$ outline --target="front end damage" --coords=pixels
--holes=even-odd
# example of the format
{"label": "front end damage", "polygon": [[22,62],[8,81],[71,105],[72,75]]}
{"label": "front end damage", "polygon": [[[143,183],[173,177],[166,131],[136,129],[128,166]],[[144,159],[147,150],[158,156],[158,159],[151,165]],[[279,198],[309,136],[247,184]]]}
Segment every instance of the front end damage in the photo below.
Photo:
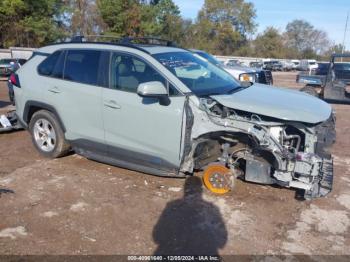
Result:
{"label": "front end damage", "polygon": [[234,175],[247,181],[264,184],[277,184],[281,186],[299,189],[303,190],[305,199],[310,199],[327,195],[332,190],[333,172],[333,162],[329,150],[335,139],[335,121],[333,114],[324,122],[316,124],[311,124],[293,121],[288,121],[233,109],[224,106],[212,98],[201,98],[197,100],[189,99],[186,108],[186,130],[184,140],[184,155],[180,172],[192,172],[196,170],[202,170],[214,163],[226,166]]}

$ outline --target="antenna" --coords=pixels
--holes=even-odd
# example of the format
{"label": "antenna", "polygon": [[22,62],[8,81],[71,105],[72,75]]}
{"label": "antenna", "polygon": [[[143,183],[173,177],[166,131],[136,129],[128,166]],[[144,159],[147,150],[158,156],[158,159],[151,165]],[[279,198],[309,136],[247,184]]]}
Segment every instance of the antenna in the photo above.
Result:
{"label": "antenna", "polygon": [[[342,49],[342,54],[344,53],[345,49],[345,42],[347,29],[349,16],[349,12],[348,10],[347,15],[345,27],[343,40]],[[342,59],[341,60],[342,62]]]}

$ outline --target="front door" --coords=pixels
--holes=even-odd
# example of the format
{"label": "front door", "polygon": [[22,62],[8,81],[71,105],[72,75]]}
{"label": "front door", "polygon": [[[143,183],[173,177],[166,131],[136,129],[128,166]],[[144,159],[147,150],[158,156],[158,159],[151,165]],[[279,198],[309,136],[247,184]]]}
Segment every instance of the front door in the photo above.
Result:
{"label": "front door", "polygon": [[[185,97],[178,92],[174,87],[170,87],[165,78],[158,73],[156,69],[140,58],[124,53],[113,53],[110,66],[110,88],[103,89],[102,99],[103,107],[103,117],[105,132],[105,141],[107,145],[109,156],[114,158],[122,162],[134,164],[135,169],[147,171],[147,168],[169,171],[176,171],[180,164],[180,153],[182,126]],[[142,98],[137,93],[137,88],[140,83],[148,82],[149,81],[159,81],[168,87],[169,95],[167,103],[163,103],[156,98]]]}

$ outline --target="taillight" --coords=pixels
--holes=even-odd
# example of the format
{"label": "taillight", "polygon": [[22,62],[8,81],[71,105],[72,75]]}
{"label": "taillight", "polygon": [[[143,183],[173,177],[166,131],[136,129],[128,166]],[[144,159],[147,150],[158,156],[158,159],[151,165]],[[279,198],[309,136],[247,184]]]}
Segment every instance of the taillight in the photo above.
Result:
{"label": "taillight", "polygon": [[11,84],[16,86],[19,87],[20,87],[19,79],[17,74],[13,73],[10,75],[10,80]]}

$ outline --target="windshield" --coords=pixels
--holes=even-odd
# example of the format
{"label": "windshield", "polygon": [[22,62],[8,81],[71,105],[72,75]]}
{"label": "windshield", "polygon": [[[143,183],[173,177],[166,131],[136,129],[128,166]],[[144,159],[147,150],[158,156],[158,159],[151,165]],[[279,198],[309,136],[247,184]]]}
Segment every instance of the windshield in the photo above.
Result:
{"label": "windshield", "polygon": [[348,63],[335,63],[335,67],[334,65],[335,70],[344,71],[349,71],[350,69],[350,64]]}
{"label": "windshield", "polygon": [[169,53],[163,53],[152,55],[169,70],[178,78],[195,94],[199,96],[213,95],[230,93],[240,87],[239,82],[233,78],[230,74],[206,60],[200,56],[189,52],[173,52]]}
{"label": "windshield", "polygon": [[316,65],[316,62],[309,62],[309,65]]}
{"label": "windshield", "polygon": [[209,54],[204,52],[198,51],[199,52],[194,52],[197,54],[208,60],[210,62],[214,64],[214,65],[221,66],[221,64],[216,58]]}

